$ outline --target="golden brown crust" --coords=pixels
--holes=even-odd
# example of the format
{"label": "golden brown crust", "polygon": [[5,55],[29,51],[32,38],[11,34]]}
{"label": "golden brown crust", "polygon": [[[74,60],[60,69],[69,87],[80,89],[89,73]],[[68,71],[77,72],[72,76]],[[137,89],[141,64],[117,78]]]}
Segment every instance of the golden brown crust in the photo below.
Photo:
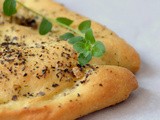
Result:
{"label": "golden brown crust", "polygon": [[[33,105],[33,107],[24,109],[10,111],[8,110],[1,112],[0,115],[1,120],[11,120],[9,119],[16,120],[65,120],[73,120],[81,116],[83,116],[91,112],[102,109],[102,108],[110,106],[120,102],[128,98],[129,95],[131,91],[135,90],[137,87],[137,82],[134,75],[131,72],[124,68],[113,66],[100,66],[98,70],[97,68],[96,74],[93,74],[88,77],[89,81],[83,84],[81,84],[70,92],[70,94],[53,99],[53,101],[49,101],[46,105],[43,100],[41,104],[38,108],[37,106],[39,105]],[[34,104],[38,104],[40,103],[36,103]]]}
{"label": "golden brown crust", "polygon": [[[80,74],[75,74],[76,79],[74,78],[77,82],[76,83],[72,83],[70,88],[70,83],[60,82],[59,81],[59,85],[63,87],[59,89],[55,89],[50,92],[46,92],[45,96],[27,98],[20,94],[17,101],[12,101],[10,100],[6,103],[0,105],[0,118],[6,120],[12,119],[19,120],[31,120],[29,119],[38,120],[52,120],[56,119],[63,120],[71,120],[108,106],[113,105],[127,99],[130,93],[138,87],[137,82],[134,75],[127,69],[115,66],[109,66],[105,65],[103,66],[99,65],[98,68],[92,66],[88,68],[84,68],[88,71],[82,73],[83,78],[78,79]],[[9,73],[6,68],[8,68],[11,63],[5,63],[0,65],[1,69],[5,71],[10,80],[3,83],[9,83],[5,86],[6,90],[9,86],[11,88],[7,90],[11,94],[1,93],[0,98],[4,98],[4,94],[9,96],[14,94],[13,91],[12,84],[24,81],[26,85],[31,87],[27,89],[24,87],[21,88],[23,94],[28,90],[31,92],[36,92],[38,87],[45,86],[50,86],[52,82],[56,82],[60,79],[56,77],[56,73],[55,71],[47,73],[46,77],[40,79],[40,80],[35,77],[33,73],[38,72],[42,70],[42,68],[38,68],[35,72],[29,72],[32,70],[32,66],[34,66],[34,62],[37,62],[37,64],[41,64],[41,67],[45,66],[55,66],[58,61],[68,62],[72,61],[72,66],[73,68],[77,65],[77,60],[72,57],[68,60],[64,57],[61,56],[61,52],[64,52],[63,47],[64,45],[67,49],[71,49],[69,45],[64,42],[55,42],[51,43],[51,39],[46,36],[42,37],[38,34],[34,34],[33,35],[34,31],[31,32],[31,29],[16,25],[6,23],[0,27],[5,31],[5,34],[1,34],[1,44],[7,45],[5,39],[4,39],[6,34],[8,40],[12,40],[16,35],[17,39],[16,43],[20,45],[25,43],[21,52],[23,58],[26,49],[29,54],[37,53],[33,56],[27,56],[26,60],[26,64],[28,67],[25,72],[27,72],[29,77],[24,78],[20,68],[16,76],[20,78],[14,78],[14,74]],[[43,57],[48,56],[46,60],[49,62],[42,61],[39,59],[39,55],[43,49],[40,43],[43,42],[47,42],[51,44],[44,44],[46,51],[50,51],[49,53],[45,53]],[[15,50],[22,47],[11,46],[2,46],[1,50],[5,50],[10,49],[14,47]],[[3,92],[4,87],[1,83],[0,85]],[[50,60],[51,58],[57,56],[57,59]],[[33,46],[38,43],[38,47],[28,47]],[[58,90],[58,95],[53,92]],[[25,32],[25,38],[21,39],[22,35],[23,37]],[[75,52],[72,49],[69,53]],[[4,61],[4,57],[1,57],[1,60]],[[13,60],[18,60],[16,56]],[[55,55],[52,55],[52,52],[55,53]],[[50,68],[48,67],[48,70],[51,71]],[[6,97],[7,100],[11,98]],[[22,67],[19,64],[18,67]],[[19,85],[23,86],[23,83]],[[39,38],[41,40],[39,43]],[[71,70],[72,68],[67,68]],[[41,87],[40,89],[42,90],[44,91]]]}
{"label": "golden brown crust", "polygon": [[[101,40],[105,45],[107,50],[106,54],[100,59],[94,58],[93,59],[91,62],[91,64],[111,65],[115,65],[120,66],[127,68],[134,73],[135,73],[139,70],[140,66],[140,59],[139,54],[135,51],[136,50],[132,47],[122,39],[113,32],[107,28],[103,26],[98,23],[94,22],[92,22],[92,27],[94,31],[95,36],[97,40]],[[38,2],[35,0],[20,0],[22,1],[28,6],[33,9],[51,18],[62,17],[66,17],[71,19],[74,20],[74,25],[73,23],[72,27],[77,28],[78,25],[84,20],[88,19],[88,18],[81,16],[76,13],[72,12],[64,7],[64,6],[50,0],[45,1],[43,0],[38,0]],[[61,27],[54,25],[56,26],[54,31],[50,34],[49,35],[54,37],[65,33],[67,32],[67,30]],[[19,16],[24,16],[27,18],[32,16],[32,17],[34,16],[29,14],[22,12],[23,11],[19,12],[17,16],[20,18],[22,18]]]}
{"label": "golden brown crust", "polygon": [[[97,23],[92,24],[97,39],[99,39],[103,41],[107,47],[107,52],[102,59],[95,59],[90,63],[103,64],[111,64],[123,66],[127,68],[105,65],[89,65],[83,68],[79,67],[77,64],[77,55],[70,45],[67,42],[63,41],[58,42],[57,36],[67,30],[57,27],[58,30],[56,34],[50,33],[49,36],[41,36],[34,30],[28,27],[19,26],[18,24],[0,23],[1,52],[0,65],[1,70],[0,79],[3,79],[0,83],[0,120],[72,120],[101,109],[118,103],[127,99],[131,92],[137,88],[138,84],[136,79],[132,72],[136,72],[139,68],[140,62],[139,57],[135,50],[111,31],[103,27]],[[51,17],[64,16],[71,17],[76,21],[73,27],[77,27],[78,24],[86,18],[79,16],[74,13],[69,11],[62,6],[56,3],[52,3],[50,0],[46,1],[42,0],[28,0],[24,3],[40,12],[42,8],[47,10],[41,12]],[[57,12],[51,16],[51,11],[56,11]],[[24,58],[26,62],[20,63]],[[67,52],[64,56],[62,52]],[[25,94],[29,91],[29,96]],[[25,69],[22,69],[24,63]],[[52,90],[51,87],[57,87]],[[59,78],[59,71],[61,75]],[[52,6],[47,8],[46,6]],[[41,59],[42,55],[44,59]],[[31,95],[30,92],[34,92]],[[37,7],[35,8],[35,3]],[[132,71],[131,73],[128,69]]]}

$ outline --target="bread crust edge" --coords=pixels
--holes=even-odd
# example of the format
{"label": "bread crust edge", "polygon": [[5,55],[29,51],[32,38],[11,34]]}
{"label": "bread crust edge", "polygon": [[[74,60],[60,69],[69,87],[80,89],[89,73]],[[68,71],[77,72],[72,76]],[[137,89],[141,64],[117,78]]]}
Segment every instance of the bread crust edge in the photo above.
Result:
{"label": "bread crust edge", "polygon": [[[44,105],[40,107],[34,107],[12,111],[13,110],[5,110],[1,112],[0,111],[0,116],[1,120],[54,120],[73,120],[82,116],[86,115],[90,113],[104,108],[109,106],[114,105],[127,99],[132,91],[136,89],[137,89],[138,85],[137,81],[135,77],[130,71],[125,68],[123,68],[115,66],[104,66],[100,67],[96,74],[89,76],[90,81],[80,86],[79,86],[70,94],[64,97],[61,97],[57,98],[51,102],[47,105]],[[82,96],[77,97],[77,93],[78,93]]]}

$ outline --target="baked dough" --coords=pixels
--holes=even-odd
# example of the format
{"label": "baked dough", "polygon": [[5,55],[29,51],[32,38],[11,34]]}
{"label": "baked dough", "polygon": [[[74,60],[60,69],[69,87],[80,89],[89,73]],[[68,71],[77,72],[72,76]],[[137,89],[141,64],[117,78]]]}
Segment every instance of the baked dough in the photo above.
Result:
{"label": "baked dough", "polygon": [[[94,60],[90,63],[97,61],[97,65],[89,64],[84,67],[79,66],[77,60],[77,55],[71,46],[65,41],[59,41],[58,37],[51,33],[49,36],[40,36],[37,31],[27,27],[18,25],[14,23],[9,23],[4,20],[0,25],[0,46],[1,44],[0,53],[0,120],[73,120],[87,114],[118,103],[123,101],[129,97],[130,93],[138,87],[138,84],[134,74],[127,69],[122,67],[107,65],[101,65],[105,60],[105,54],[101,61]],[[122,41],[118,43],[123,43],[126,48],[132,51],[138,56],[134,49],[114,34],[112,35],[106,36],[106,39],[114,39],[112,41]],[[51,4],[54,6],[57,11],[61,6],[56,3],[51,3],[48,0],[42,3],[42,0],[38,0],[36,7],[40,5],[44,7]],[[27,0],[26,6],[27,5],[36,1]],[[123,58],[123,52],[117,55]],[[132,63],[125,63],[126,65],[131,66]],[[113,51],[110,50],[111,54],[115,52],[113,47]],[[75,15],[75,13],[71,13],[67,11],[67,13]],[[101,28],[101,26],[97,24],[97,28]],[[114,61],[111,55],[110,61]],[[108,29],[105,34],[109,34]],[[116,48],[121,50],[123,48]],[[93,24],[93,28],[96,29]],[[122,64],[125,61],[121,61]],[[118,44],[117,42],[113,44]]]}
{"label": "baked dough", "polygon": [[[135,50],[134,48],[133,48],[127,43],[113,32],[104,26],[100,25],[100,24],[93,21],[92,24],[92,28],[94,29],[94,33],[97,40],[100,40],[105,44],[106,48],[107,51],[105,55],[99,59],[100,58],[94,58],[91,62],[91,64],[111,65],[115,65],[120,66],[127,68],[134,73],[135,73],[139,70],[140,66],[140,58],[138,54]],[[67,9],[62,5],[55,2],[52,1],[54,0],[19,0],[25,3],[24,4],[50,18],[62,17],[66,17],[71,19],[74,20],[72,27],[76,29],[77,27],[80,23],[88,18],[81,16]],[[15,17],[16,17],[16,21],[17,23],[17,18],[21,20],[22,21],[24,21],[24,17],[26,19],[31,18],[35,19],[33,14],[27,10],[23,10],[25,9],[22,7],[18,7],[19,11]],[[48,34],[50,36],[56,37],[63,34],[67,32],[68,30],[65,29],[54,24],[54,28],[52,33]],[[38,17],[36,17],[37,23],[40,21]],[[0,8],[2,5],[3,0],[1,0]],[[12,17],[11,21],[14,22],[14,17]],[[19,24],[23,24],[25,23],[21,23]]]}

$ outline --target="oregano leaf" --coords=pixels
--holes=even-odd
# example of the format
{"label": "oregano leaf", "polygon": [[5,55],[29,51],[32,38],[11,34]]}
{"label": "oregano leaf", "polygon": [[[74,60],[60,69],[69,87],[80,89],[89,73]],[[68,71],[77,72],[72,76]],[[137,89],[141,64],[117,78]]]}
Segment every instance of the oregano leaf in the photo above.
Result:
{"label": "oregano leaf", "polygon": [[86,33],[85,34],[85,39],[87,40],[92,44],[96,43],[95,42],[95,37],[94,37],[92,29],[88,29]]}
{"label": "oregano leaf", "polygon": [[11,16],[17,12],[16,7],[16,0],[5,0],[3,4],[3,11],[5,15],[10,16]]}
{"label": "oregano leaf", "polygon": [[86,33],[89,28],[90,30],[91,25],[91,21],[89,20],[85,20],[87,21],[84,21],[80,24],[78,28],[82,33]]}
{"label": "oregano leaf", "polygon": [[43,18],[43,19],[40,25],[39,29],[39,33],[42,35],[44,35],[51,31],[52,27],[52,23],[47,20],[48,19]]}
{"label": "oregano leaf", "polygon": [[86,57],[92,52],[90,51],[87,51],[83,52],[83,55]]}
{"label": "oregano leaf", "polygon": [[85,64],[89,63],[92,58],[92,56],[91,52],[88,52],[88,53],[87,57],[84,53],[80,53],[78,59],[79,64],[82,66],[87,65]]}
{"label": "oregano leaf", "polygon": [[83,40],[84,38],[80,36],[76,36],[76,37],[71,38],[67,41],[71,44],[74,44]]}
{"label": "oregano leaf", "polygon": [[74,44],[73,47],[76,52],[80,53],[85,52],[85,43],[83,42],[78,42]]}
{"label": "oregano leaf", "polygon": [[100,41],[96,41],[92,49],[92,55],[95,57],[100,57],[104,54],[106,50],[104,44]]}
{"label": "oregano leaf", "polygon": [[68,26],[70,26],[73,22],[74,21],[64,17],[58,17],[56,20],[60,23],[64,24]]}
{"label": "oregano leaf", "polygon": [[69,33],[66,33],[60,36],[60,39],[65,40],[67,40],[75,36],[74,35],[74,34],[67,32]]}

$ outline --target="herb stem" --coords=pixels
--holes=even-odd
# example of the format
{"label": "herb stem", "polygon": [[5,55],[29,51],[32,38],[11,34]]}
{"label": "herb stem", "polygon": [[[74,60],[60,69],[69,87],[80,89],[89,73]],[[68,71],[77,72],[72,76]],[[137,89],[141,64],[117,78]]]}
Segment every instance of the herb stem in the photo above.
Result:
{"label": "herb stem", "polygon": [[22,3],[20,1],[16,0],[18,4],[22,6],[26,9],[32,12],[37,15],[43,17],[41,18],[46,18],[44,16],[33,10],[26,6]]}
{"label": "herb stem", "polygon": [[55,19],[48,19],[51,21],[54,23],[55,23],[73,32],[83,37],[84,37],[86,36],[79,31],[71,27],[59,22]]}
{"label": "herb stem", "polygon": [[16,0],[18,4],[22,6],[26,9],[29,10],[35,14],[50,21],[50,23],[51,21],[53,25],[54,23],[59,25],[73,32],[74,33],[75,33],[83,37],[84,37],[86,36],[79,31],[74,29],[73,28],[59,22],[55,19],[49,18],[44,17],[43,15],[33,10],[22,3],[20,1]]}

